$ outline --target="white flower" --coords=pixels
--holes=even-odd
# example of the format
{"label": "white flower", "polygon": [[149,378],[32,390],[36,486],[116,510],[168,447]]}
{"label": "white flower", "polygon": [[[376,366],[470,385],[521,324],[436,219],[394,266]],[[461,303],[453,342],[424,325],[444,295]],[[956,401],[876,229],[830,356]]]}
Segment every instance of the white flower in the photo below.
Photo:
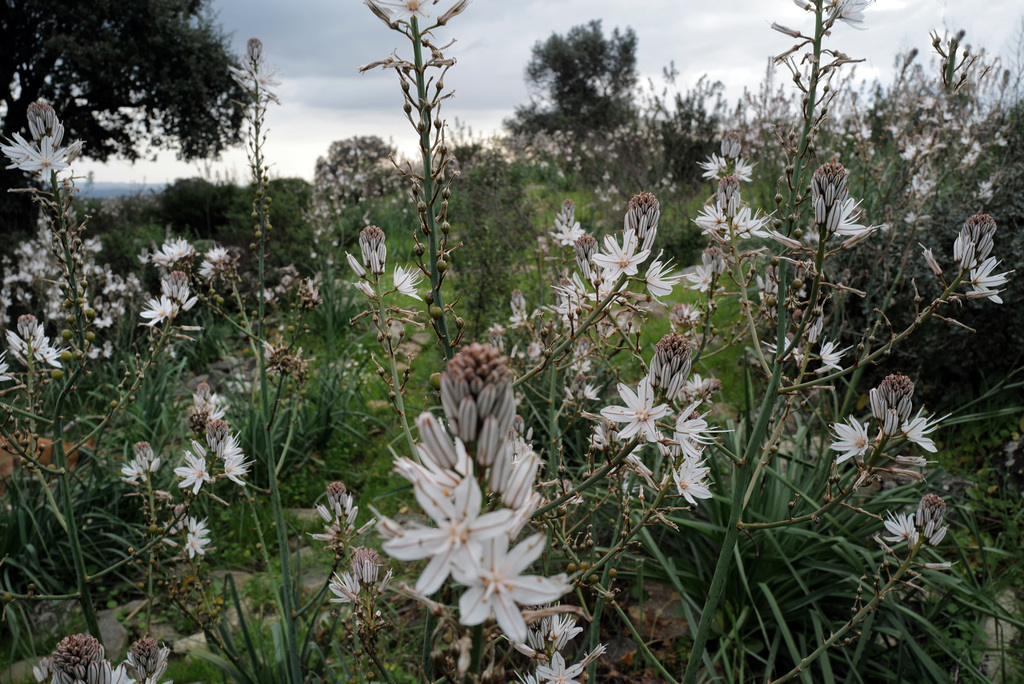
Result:
{"label": "white flower", "polygon": [[741,207],[733,219],[733,227],[737,236],[742,238],[755,237],[769,237],[768,232],[762,228],[768,223],[768,217],[760,215],[759,213],[752,213],[750,207]]}
{"label": "white flower", "polygon": [[328,587],[337,598],[330,599],[330,602],[337,603],[354,603],[358,600],[358,596],[360,591],[360,584],[349,572],[344,572],[339,576],[336,572]]}
{"label": "white flower", "polygon": [[661,297],[670,295],[674,286],[680,283],[682,276],[678,275],[669,275],[672,269],[668,265],[661,262],[661,253],[659,253],[658,258],[649,265],[645,278],[645,282],[650,293],[655,300]]}
{"label": "white flower", "polygon": [[422,276],[422,275],[414,269],[406,269],[396,264],[393,278],[395,288],[398,292],[417,299],[422,299],[417,293],[416,288]]}
{"label": "white flower", "polygon": [[923,411],[919,411],[917,416],[903,425],[901,429],[904,437],[910,441],[919,445],[924,449],[935,454],[937,450],[932,439],[926,436],[932,432],[937,428],[940,419],[926,418],[921,415]]}
{"label": "white flower", "polygon": [[225,456],[223,468],[223,475],[240,486],[244,486],[245,482],[241,479],[247,474],[252,462],[244,460],[244,455],[240,453]]}
{"label": "white flower", "polygon": [[193,495],[197,495],[203,483],[213,481],[207,470],[207,466],[205,458],[205,449],[194,440],[192,444],[197,454],[186,451],[185,456],[186,465],[176,468],[174,472],[178,476],[184,478],[179,484],[179,488],[186,489],[193,486]]}
{"label": "white flower", "polygon": [[700,292],[706,292],[710,289],[714,276],[714,269],[712,265],[704,264],[696,266],[694,272],[686,274],[684,277],[692,283],[691,288]]}
{"label": "white flower", "polygon": [[638,271],[638,265],[647,259],[650,254],[649,250],[636,251],[638,246],[638,239],[634,230],[626,230],[623,235],[623,243],[621,248],[613,236],[605,236],[604,242],[605,251],[595,255],[593,259],[595,263],[603,268],[603,280],[610,282],[616,282],[621,275],[636,275]]}
{"label": "white flower", "polygon": [[729,219],[721,209],[716,205],[710,205],[703,208],[694,221],[705,232],[715,237],[719,237],[720,227],[728,225]]}
{"label": "white flower", "polygon": [[862,24],[864,20],[864,10],[874,2],[874,0],[835,0],[831,7],[833,16],[838,20],[846,22],[851,25],[858,24]]}
{"label": "white flower", "polygon": [[673,438],[678,443],[684,458],[699,459],[704,445],[713,443],[715,439],[706,433],[717,432],[721,430],[711,430],[705,419],[710,410],[702,415],[695,415],[696,409],[702,400],[698,399],[680,412],[676,422]]}
{"label": "white flower", "polygon": [[698,164],[704,171],[701,177],[708,179],[717,178],[720,174],[724,174],[727,169],[727,161],[713,152],[706,162],[698,162]]}
{"label": "white flower", "polygon": [[890,519],[885,521],[885,526],[890,535],[883,538],[887,541],[895,543],[899,543],[905,540],[912,546],[916,544],[919,533],[915,525],[913,513],[909,514],[902,514],[894,515],[890,513]]}
{"label": "white flower", "polygon": [[837,458],[836,463],[841,463],[853,457],[859,457],[866,453],[871,445],[867,432],[867,425],[859,423],[856,418],[850,417],[849,424],[837,423],[833,424],[833,428],[840,439],[830,445],[830,449],[839,451],[842,455]]}
{"label": "white flower", "polygon": [[535,534],[509,551],[507,535],[501,535],[483,542],[481,551],[466,565],[458,565],[453,572],[456,579],[469,587],[459,600],[460,622],[468,626],[481,624],[493,614],[498,624],[512,643],[524,643],[527,636],[526,624],[517,604],[542,604],[554,601],[570,590],[571,586],[564,574],[552,578],[522,574],[542,553],[546,545],[544,534]]}
{"label": "white flower", "polygon": [[429,5],[432,4],[430,0],[374,0],[374,4],[384,9],[389,15],[392,21],[408,20],[414,17],[418,17],[425,20],[430,17],[428,9]]}
{"label": "white flower", "polygon": [[150,256],[150,261],[155,264],[169,269],[173,267],[177,262],[194,257],[196,252],[193,246],[186,240],[182,238],[175,238],[163,244],[160,250]]}
{"label": "white flower", "polygon": [[707,499],[713,497],[705,478],[711,468],[703,467],[703,461],[698,462],[695,458],[684,458],[678,467],[673,470],[673,478],[681,495],[692,505],[697,506],[697,499]]}
{"label": "white flower", "polygon": [[648,441],[655,442],[661,439],[654,421],[669,413],[670,407],[664,404],[655,406],[655,397],[649,375],[641,380],[635,393],[623,383],[618,383],[618,391],[626,406],[610,406],[601,410],[601,415],[609,420],[620,423],[625,422],[630,424],[617,432],[620,439],[625,440],[640,432],[644,434]]}
{"label": "white flower", "polygon": [[209,531],[206,525],[206,520],[198,521],[194,518],[190,516],[187,522],[187,530],[185,547],[190,558],[193,558],[196,554],[205,555],[206,547],[209,543],[208,535]]}
{"label": "white flower", "polygon": [[749,182],[752,178],[752,171],[756,163],[747,163],[741,158],[736,160],[733,175],[742,182]]}
{"label": "white flower", "polygon": [[835,350],[839,342],[827,341],[821,345],[820,352],[820,359],[823,366],[815,371],[818,374],[826,372],[830,369],[841,370],[839,363],[842,357],[851,347],[840,350]]}
{"label": "white flower", "polygon": [[165,295],[161,295],[159,299],[154,298],[147,302],[146,307],[140,314],[142,318],[149,320],[143,324],[152,327],[166,320],[170,320],[177,315],[179,308],[178,304]]}
{"label": "white flower", "polygon": [[4,382],[13,380],[12,376],[8,374],[9,372],[9,365],[5,362],[6,351],[0,353],[0,382]]}
{"label": "white flower", "polygon": [[481,514],[482,494],[474,477],[467,475],[455,489],[450,499],[441,487],[429,482],[416,482],[415,495],[422,508],[437,524],[436,528],[421,527],[404,530],[402,534],[385,542],[383,548],[390,555],[400,560],[431,559],[416,584],[416,591],[427,596],[437,591],[454,569],[471,564],[485,540],[498,536],[505,536],[513,511],[506,509]]}
{"label": "white flower", "polygon": [[230,252],[226,248],[220,247],[213,247],[207,252],[206,256],[200,266],[199,273],[202,278],[209,280],[218,275],[223,274],[231,262]]}
{"label": "white flower", "polygon": [[990,256],[979,266],[971,271],[969,277],[964,281],[972,286],[972,291],[967,297],[988,298],[997,303],[1003,303],[998,294],[1001,290],[992,289],[1004,285],[1007,281],[1007,277],[1012,271],[994,275],[991,273],[1000,262],[997,262],[994,256]]}
{"label": "white flower", "polygon": [[564,658],[561,654],[556,652],[552,657],[550,665],[538,664],[537,671],[538,680],[542,683],[546,682],[554,684],[582,684],[581,680],[577,677],[582,677],[585,668],[582,663],[578,663],[570,667],[566,667],[566,662]]}

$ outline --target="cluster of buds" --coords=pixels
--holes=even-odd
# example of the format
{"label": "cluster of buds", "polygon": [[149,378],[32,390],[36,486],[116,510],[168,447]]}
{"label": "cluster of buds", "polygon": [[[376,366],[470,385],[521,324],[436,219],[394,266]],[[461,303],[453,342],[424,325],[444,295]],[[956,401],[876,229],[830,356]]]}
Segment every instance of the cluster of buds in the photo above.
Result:
{"label": "cluster of buds", "polygon": [[143,484],[150,478],[152,473],[156,473],[161,465],[161,459],[156,457],[149,442],[140,441],[133,446],[134,458],[121,467],[122,480],[136,486]]}
{"label": "cluster of buds", "polygon": [[655,352],[650,363],[650,375],[652,388],[661,390],[663,395],[670,401],[674,401],[682,395],[684,385],[689,375],[691,364],[691,346],[688,340],[682,334],[670,333],[662,338],[656,345]]}
{"label": "cluster of buds", "polygon": [[354,550],[351,560],[349,571],[343,571],[340,575],[336,572],[328,587],[336,597],[329,600],[334,603],[360,603],[360,594],[364,591],[374,596],[384,594],[394,573],[389,569],[382,580],[379,577],[380,558],[378,553],[373,549],[361,547]]}
{"label": "cluster of buds", "polygon": [[[910,548],[914,549],[920,540],[931,546],[937,546],[945,536],[948,526],[943,524],[946,505],[942,498],[935,494],[929,493],[921,499],[916,513],[910,513],[890,514],[889,519],[884,522],[888,536],[884,537],[885,541],[896,544],[907,541]],[[938,564],[943,567],[948,567],[948,564]]]}
{"label": "cluster of buds", "polygon": [[441,400],[453,436],[457,437],[473,451],[478,464],[487,467],[493,464],[502,443],[506,441],[515,416],[515,401],[512,390],[511,377],[505,357],[493,346],[473,343],[459,352],[449,363],[441,378]]}
{"label": "cluster of buds", "polygon": [[[143,637],[131,645],[124,663],[114,668],[104,657],[104,648],[92,635],[76,634],[64,638],[50,657],[41,659],[38,665],[33,667],[33,675],[37,682],[51,684],[158,684],[167,668],[170,649],[165,646],[161,647],[153,637]],[[129,667],[134,669],[137,679],[131,678],[127,671]]]}
{"label": "cluster of buds", "polygon": [[207,424],[211,421],[224,419],[225,413],[225,402],[220,396],[212,391],[210,385],[205,382],[199,382],[193,394],[193,403],[188,407],[187,425],[194,434],[201,435],[205,432]]}
{"label": "cluster of buds", "polygon": [[656,238],[660,213],[660,204],[656,197],[648,192],[642,192],[629,199],[628,208],[624,218],[623,231],[634,231],[640,242],[640,249],[650,251]]}
{"label": "cluster of buds", "polygon": [[574,214],[575,210],[574,202],[570,199],[566,199],[554,219],[554,229],[549,233],[555,242],[562,246],[572,246],[585,234],[581,227],[580,222],[575,220]]}
{"label": "cluster of buds", "polygon": [[828,162],[819,167],[813,174],[811,183],[812,199],[816,225],[824,227],[828,236],[835,234],[843,219],[843,207],[848,198],[848,191],[846,185],[849,172],[839,162]]}
{"label": "cluster of buds", "polygon": [[364,533],[375,524],[376,520],[372,519],[358,529],[354,527],[358,514],[359,508],[355,504],[354,496],[341,481],[333,481],[327,487],[326,491],[327,505],[318,505],[316,510],[325,523],[325,532],[310,535],[315,540],[326,542],[326,547],[338,554],[342,553],[353,538]]}

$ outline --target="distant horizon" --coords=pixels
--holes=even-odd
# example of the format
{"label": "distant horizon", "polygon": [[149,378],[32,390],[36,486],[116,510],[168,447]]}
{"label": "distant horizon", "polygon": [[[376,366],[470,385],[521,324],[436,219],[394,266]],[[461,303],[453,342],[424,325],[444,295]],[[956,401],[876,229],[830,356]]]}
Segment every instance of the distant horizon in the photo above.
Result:
{"label": "distant horizon", "polygon": [[[441,112],[451,123],[457,119],[483,137],[502,133],[502,122],[530,99],[523,76],[534,43],[599,18],[606,36],[615,28],[633,27],[638,37],[637,61],[638,87],[650,81],[660,86],[662,69],[672,63],[678,70],[679,90],[691,88],[703,74],[725,86],[724,98],[731,105],[762,81],[769,57],[786,51],[794,40],[770,29],[771,22],[806,30],[809,16],[789,1],[739,0],[680,11],[676,0],[648,0],[643,13],[614,0],[524,0],[515,6],[480,0],[437,33],[440,40],[459,39],[447,53],[458,61],[444,80],[456,93]],[[361,135],[378,135],[406,155],[415,151],[416,137],[401,111],[401,96],[394,75],[375,70],[360,75],[357,66],[388,56],[396,47],[407,52],[400,35],[389,30],[361,3],[340,3],[326,8],[314,0],[298,0],[286,10],[274,0],[254,0],[244,4],[226,0],[212,0],[212,6],[237,55],[243,53],[246,40],[252,35],[262,39],[269,63],[280,68],[279,105],[268,110],[266,155],[272,177],[299,177],[311,182],[317,157],[326,155],[331,142]],[[946,0],[890,0],[867,7],[863,27],[837,26],[827,45],[865,62],[856,65],[856,84],[890,80],[896,56],[916,46],[923,60],[932,60],[930,30],[966,30],[966,45],[985,47],[989,53],[1011,57],[1004,66],[1017,60],[1024,10],[1018,2],[963,3]],[[177,161],[174,151],[158,151],[156,160],[99,162],[83,159],[74,168],[78,175],[93,173],[97,182],[130,183],[152,186],[194,176],[243,184],[250,174],[243,145],[226,151],[219,160]],[[778,83],[788,82],[788,73],[782,71]]]}

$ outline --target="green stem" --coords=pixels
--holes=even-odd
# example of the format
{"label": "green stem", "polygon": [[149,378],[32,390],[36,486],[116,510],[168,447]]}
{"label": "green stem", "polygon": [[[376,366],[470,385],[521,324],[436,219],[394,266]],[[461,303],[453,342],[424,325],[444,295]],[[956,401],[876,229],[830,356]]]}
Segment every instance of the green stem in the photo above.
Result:
{"label": "green stem", "polygon": [[513,382],[514,389],[530,378],[541,372],[553,358],[556,362],[569,345],[574,341],[594,323],[617,294],[620,287],[628,276],[622,275],[616,282],[608,294],[582,323],[563,341],[550,350],[550,354],[546,354],[539,364]]}
{"label": "green stem", "polygon": [[553,509],[582,492],[587,490],[625,459],[637,444],[637,439],[633,438],[623,446],[619,453],[610,461],[596,470],[591,476],[572,489],[536,510],[530,518],[533,519]]}
{"label": "green stem", "polygon": [[[744,495],[754,471],[752,465],[764,439],[770,418],[774,410],[782,375],[782,362],[786,348],[787,311],[782,296],[788,283],[788,262],[781,261],[779,267],[779,288],[778,317],[776,333],[776,353],[770,379],[761,404],[757,419],[744,452],[743,464],[737,467],[733,483],[733,493],[729,520],[709,592],[701,616],[690,657],[683,678],[683,684],[694,684],[703,657],[713,621],[732,562],[739,535],[739,523],[742,516]],[[801,194],[803,184],[802,177],[811,136],[816,102],[816,92],[820,71],[821,46],[824,33],[822,0],[816,0],[812,66],[804,114],[804,126],[793,165],[794,171],[788,199],[784,234],[790,234],[797,219],[797,196]]]}
{"label": "green stem", "polygon": [[418,25],[417,19],[414,15],[411,19],[411,26],[415,65],[417,94],[417,110],[420,118],[417,127],[420,137],[423,173],[423,196],[427,206],[423,218],[428,241],[429,263],[429,272],[433,302],[428,308],[439,307],[442,313],[440,317],[434,320],[434,326],[440,340],[446,361],[450,361],[454,355],[454,342],[451,338],[447,323],[447,315],[441,291],[441,274],[438,268],[439,252],[438,230],[434,212],[434,184],[431,153],[432,149],[430,132],[432,126],[426,86],[421,34]]}

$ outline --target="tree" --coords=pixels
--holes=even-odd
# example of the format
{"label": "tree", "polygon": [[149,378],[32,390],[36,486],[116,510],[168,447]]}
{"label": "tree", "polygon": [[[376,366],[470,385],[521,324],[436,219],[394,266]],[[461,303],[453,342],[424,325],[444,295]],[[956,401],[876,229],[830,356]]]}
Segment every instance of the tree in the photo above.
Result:
{"label": "tree", "polygon": [[586,24],[574,27],[564,37],[553,33],[548,40],[534,44],[532,57],[526,69],[526,81],[531,93],[531,104],[517,109],[514,119],[506,121],[506,125],[516,134],[530,134],[542,131],[566,131],[576,135],[609,129],[631,120],[635,113],[631,92],[636,82],[636,59],[637,37],[631,27],[622,32],[617,28],[605,39],[599,19]]}
{"label": "tree", "polygon": [[315,182],[327,191],[334,190],[346,204],[354,204],[364,199],[384,195],[397,184],[398,176],[391,160],[397,153],[393,146],[378,136],[355,136],[331,143],[326,157],[318,158],[315,170]]}
{"label": "tree", "polygon": [[[134,160],[149,150],[177,147],[180,158],[195,159],[215,155],[237,140],[242,118],[242,108],[234,103],[240,94],[227,69],[236,61],[229,49],[227,36],[213,22],[207,0],[0,0],[0,95],[2,99],[2,130],[6,136],[27,129],[27,105],[40,99],[52,105],[66,128],[66,139],[83,139],[83,155],[102,161],[114,155]],[[25,186],[27,181],[20,172],[0,173],[0,200],[8,216],[0,216],[0,228],[11,224],[8,188]]]}

